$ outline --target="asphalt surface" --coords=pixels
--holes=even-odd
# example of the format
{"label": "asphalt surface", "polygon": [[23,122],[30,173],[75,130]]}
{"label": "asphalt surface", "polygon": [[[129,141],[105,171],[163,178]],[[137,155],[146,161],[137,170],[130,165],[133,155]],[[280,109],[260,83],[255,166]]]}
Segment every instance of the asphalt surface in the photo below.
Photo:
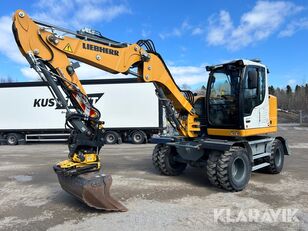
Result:
{"label": "asphalt surface", "polygon": [[[124,213],[110,213],[100,212],[89,208],[62,190],[52,169],[53,164],[67,157],[67,148],[65,144],[32,144],[16,146],[0,146],[0,230],[151,230],[270,230],[308,230],[308,128],[293,125],[280,127],[280,134],[288,139],[292,155],[285,158],[285,164],[283,172],[277,175],[273,175],[262,173],[253,173],[248,186],[243,192],[229,193],[211,186],[201,170],[189,167],[182,176],[170,177],[159,175],[151,164],[151,154],[155,145],[138,145],[126,144],[105,146],[101,152],[104,172],[112,174],[113,180],[112,195],[117,198],[128,207],[129,211]],[[251,213],[259,213],[257,219],[251,219]]]}

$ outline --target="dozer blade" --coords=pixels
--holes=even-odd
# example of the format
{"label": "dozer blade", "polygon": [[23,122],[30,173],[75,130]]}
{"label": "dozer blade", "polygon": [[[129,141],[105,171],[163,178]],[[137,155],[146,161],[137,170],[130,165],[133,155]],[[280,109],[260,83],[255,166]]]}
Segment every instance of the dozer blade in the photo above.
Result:
{"label": "dozer blade", "polygon": [[105,175],[100,172],[95,171],[95,172],[84,173],[79,175],[72,176],[68,176],[60,172],[56,172],[58,177],[59,182],[61,186],[64,190],[77,198],[89,206],[99,210],[112,211],[124,212],[128,210],[128,209],[110,195],[110,188],[112,184],[112,179],[111,175]]}

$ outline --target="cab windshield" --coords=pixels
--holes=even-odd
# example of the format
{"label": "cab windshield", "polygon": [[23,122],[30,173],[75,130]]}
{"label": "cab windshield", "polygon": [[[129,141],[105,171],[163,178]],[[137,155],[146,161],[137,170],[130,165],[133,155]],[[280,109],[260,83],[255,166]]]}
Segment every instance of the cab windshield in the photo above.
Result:
{"label": "cab windshield", "polygon": [[214,70],[210,73],[210,77],[209,81],[210,85],[209,94],[209,105],[208,116],[210,125],[217,127],[235,127],[239,124],[238,117],[238,105],[240,81],[240,70],[237,66],[227,67],[223,68]]}

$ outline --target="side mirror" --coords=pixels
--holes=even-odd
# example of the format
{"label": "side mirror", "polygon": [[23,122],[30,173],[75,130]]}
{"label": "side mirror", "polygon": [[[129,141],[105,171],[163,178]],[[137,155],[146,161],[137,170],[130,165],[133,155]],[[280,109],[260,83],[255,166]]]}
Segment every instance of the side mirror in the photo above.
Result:
{"label": "side mirror", "polygon": [[257,87],[258,82],[257,77],[257,71],[255,70],[251,70],[249,71],[248,72],[248,89],[256,89]]}

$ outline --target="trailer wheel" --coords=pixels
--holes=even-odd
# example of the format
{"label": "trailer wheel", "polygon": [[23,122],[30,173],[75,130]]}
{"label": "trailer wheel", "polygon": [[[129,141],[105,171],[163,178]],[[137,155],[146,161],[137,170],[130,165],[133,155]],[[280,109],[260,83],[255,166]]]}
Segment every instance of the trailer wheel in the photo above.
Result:
{"label": "trailer wheel", "polygon": [[119,135],[117,135],[119,134],[113,131],[107,131],[106,133],[105,131],[104,139],[106,144],[113,144],[117,143]]}
{"label": "trailer wheel", "polygon": [[8,135],[7,133],[6,140],[8,145],[17,145],[18,143],[18,134],[14,133],[9,133]]}
{"label": "trailer wheel", "polygon": [[207,177],[211,184],[215,186],[220,187],[220,184],[218,180],[217,171],[217,166],[220,155],[220,153],[216,152],[211,152],[207,161],[206,168],[206,173]]}
{"label": "trailer wheel", "polygon": [[281,141],[277,139],[275,139],[272,145],[271,151],[271,155],[265,160],[270,163],[270,164],[266,170],[270,173],[272,174],[276,174],[280,173],[283,167],[284,163],[284,150]]}
{"label": "trailer wheel", "polygon": [[217,170],[218,180],[220,184],[225,190],[232,191],[240,191],[244,189],[248,183],[251,175],[251,171],[252,167],[248,157],[247,152],[243,147],[233,147],[228,151],[224,152],[219,158],[217,165]]}
{"label": "trailer wheel", "polygon": [[174,157],[178,155],[175,148],[169,146],[164,144],[157,144],[154,149],[152,157],[152,161],[154,166],[161,174],[171,176],[175,176],[179,175],[186,169],[187,165],[186,163],[182,163],[175,160]]}
{"label": "trailer wheel", "polygon": [[143,131],[139,130],[135,131],[131,134],[131,139],[133,144],[143,144],[145,141],[145,136],[146,136]]}

